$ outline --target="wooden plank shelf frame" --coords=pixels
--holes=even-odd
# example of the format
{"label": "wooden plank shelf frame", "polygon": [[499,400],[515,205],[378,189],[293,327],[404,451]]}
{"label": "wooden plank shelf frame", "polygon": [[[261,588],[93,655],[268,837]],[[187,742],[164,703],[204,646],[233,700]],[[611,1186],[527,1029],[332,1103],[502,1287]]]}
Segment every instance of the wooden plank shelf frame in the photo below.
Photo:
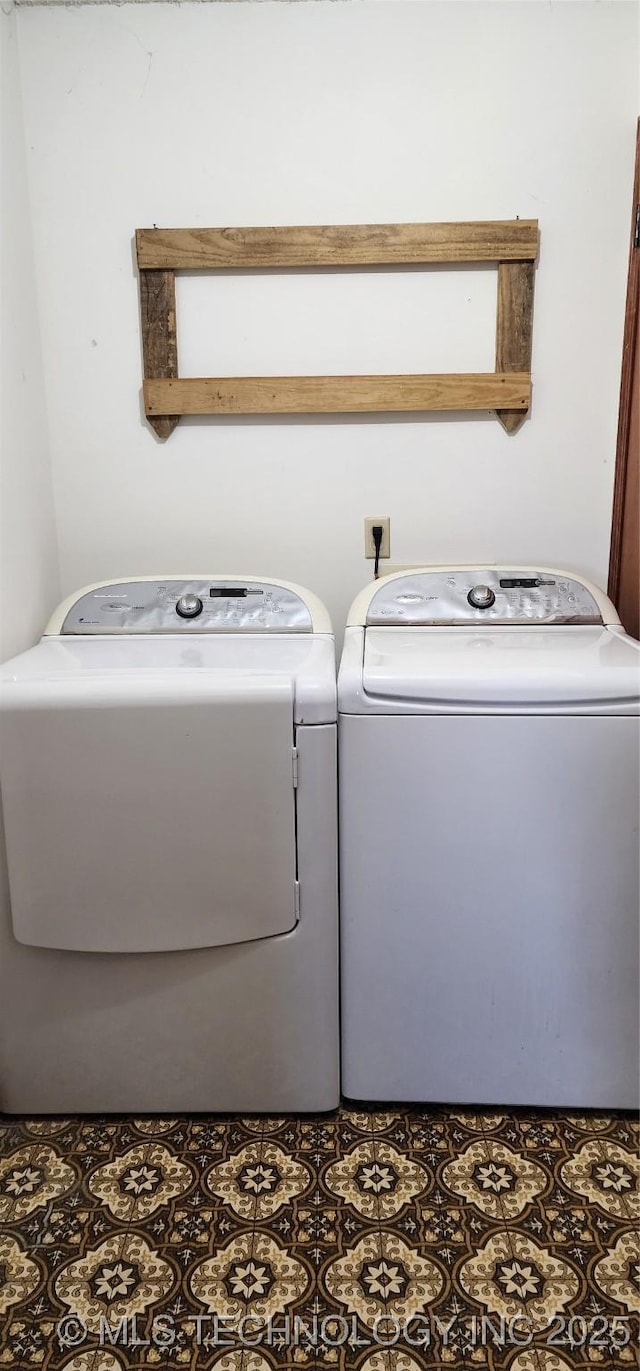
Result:
{"label": "wooden plank shelf frame", "polygon": [[[533,220],[457,223],[247,228],[138,229],[136,233],[144,370],[143,394],[146,418],[161,439],[168,437],[183,414],[249,414],[493,410],[508,433],[518,430],[531,404],[531,355],[534,272],[539,243],[538,222]],[[498,267],[498,298],[495,372],[417,375],[182,378],[178,377],[175,272],[181,270],[328,268],[401,264],[418,265],[495,262]]]}

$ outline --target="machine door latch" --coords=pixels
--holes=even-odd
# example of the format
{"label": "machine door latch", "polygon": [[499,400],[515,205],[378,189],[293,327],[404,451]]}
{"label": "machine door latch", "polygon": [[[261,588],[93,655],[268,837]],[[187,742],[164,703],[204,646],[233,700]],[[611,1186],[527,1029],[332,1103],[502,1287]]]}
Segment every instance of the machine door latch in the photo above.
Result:
{"label": "machine door latch", "polygon": [[298,785],[298,774],[299,756],[297,747],[292,747],[292,777],[294,790]]}

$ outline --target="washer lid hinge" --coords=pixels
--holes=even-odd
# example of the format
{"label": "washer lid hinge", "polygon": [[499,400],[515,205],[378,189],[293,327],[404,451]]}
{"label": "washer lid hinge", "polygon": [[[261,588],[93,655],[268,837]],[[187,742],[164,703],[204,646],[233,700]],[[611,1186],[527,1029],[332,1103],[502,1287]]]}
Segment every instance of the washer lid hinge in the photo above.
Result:
{"label": "washer lid hinge", "polygon": [[298,770],[299,756],[297,747],[292,747],[292,769],[293,787],[297,789],[298,783]]}

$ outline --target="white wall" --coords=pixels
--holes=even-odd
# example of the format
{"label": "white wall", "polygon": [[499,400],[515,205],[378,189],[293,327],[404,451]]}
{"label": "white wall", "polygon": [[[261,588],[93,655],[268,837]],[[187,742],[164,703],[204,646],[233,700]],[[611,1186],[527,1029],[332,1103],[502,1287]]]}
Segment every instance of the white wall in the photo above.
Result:
{"label": "white wall", "polygon": [[[0,206],[0,513],[0,661],[30,646],[39,636],[50,611],[59,598],[60,591],[34,269],[20,93],[15,11],[0,10],[0,160],[2,171]],[[11,931],[2,817],[0,812],[0,1004],[3,1016],[0,1040],[0,1109],[3,1103],[1,1085],[5,1078],[4,1057],[12,1052],[14,1031],[19,1032],[19,1019],[13,1019],[11,1001],[15,988],[24,1010],[32,979],[19,972],[26,953],[15,941]]]}
{"label": "white wall", "polygon": [[21,106],[15,10],[0,10],[1,90],[0,122],[2,175],[0,221],[0,381],[1,385],[0,466],[2,493],[0,501],[0,661],[31,645],[59,597],[59,578],[43,378]]}
{"label": "white wall", "polygon": [[[173,570],[246,569],[306,582],[327,600],[338,624],[371,568],[362,558],[363,516],[390,514],[393,560],[520,559],[563,565],[606,581],[637,99],[637,9],[635,3],[453,3],[319,0],[314,4],[137,5],[21,9],[19,20],[28,156],[63,589],[112,575]],[[542,239],[534,322],[534,402],[531,420],[511,439],[490,416],[183,420],[167,444],[159,445],[141,417],[137,284],[130,241],[137,225],[230,225],[512,218],[540,217]],[[182,374],[492,369],[496,275],[486,269],[321,276],[186,278],[179,285],[179,338]]]}

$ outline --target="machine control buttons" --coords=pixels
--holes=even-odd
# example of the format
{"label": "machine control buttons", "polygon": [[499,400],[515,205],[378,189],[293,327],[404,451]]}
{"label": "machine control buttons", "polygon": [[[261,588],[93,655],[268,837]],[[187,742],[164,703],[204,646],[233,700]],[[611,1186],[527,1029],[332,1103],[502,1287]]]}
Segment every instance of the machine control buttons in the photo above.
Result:
{"label": "machine control buttons", "polygon": [[203,603],[199,596],[192,594],[185,594],[180,597],[176,604],[176,612],[181,618],[192,619],[201,614],[203,607]]}
{"label": "machine control buttons", "polygon": [[277,583],[190,577],[190,578],[104,584],[81,595],[68,610],[62,626],[63,634],[177,634],[283,632],[309,633],[313,631],[311,614],[304,600],[294,589]]}
{"label": "machine control buttons", "polygon": [[495,602],[495,594],[491,587],[482,583],[473,587],[469,592],[467,597],[468,601],[474,608],[483,609],[489,609]]}
{"label": "machine control buttons", "polygon": [[366,625],[384,624],[457,626],[472,623],[490,627],[500,624],[597,624],[603,622],[600,606],[587,586],[571,577],[563,578],[527,567],[466,567],[454,568],[425,568],[383,580],[372,596],[366,614]]}

